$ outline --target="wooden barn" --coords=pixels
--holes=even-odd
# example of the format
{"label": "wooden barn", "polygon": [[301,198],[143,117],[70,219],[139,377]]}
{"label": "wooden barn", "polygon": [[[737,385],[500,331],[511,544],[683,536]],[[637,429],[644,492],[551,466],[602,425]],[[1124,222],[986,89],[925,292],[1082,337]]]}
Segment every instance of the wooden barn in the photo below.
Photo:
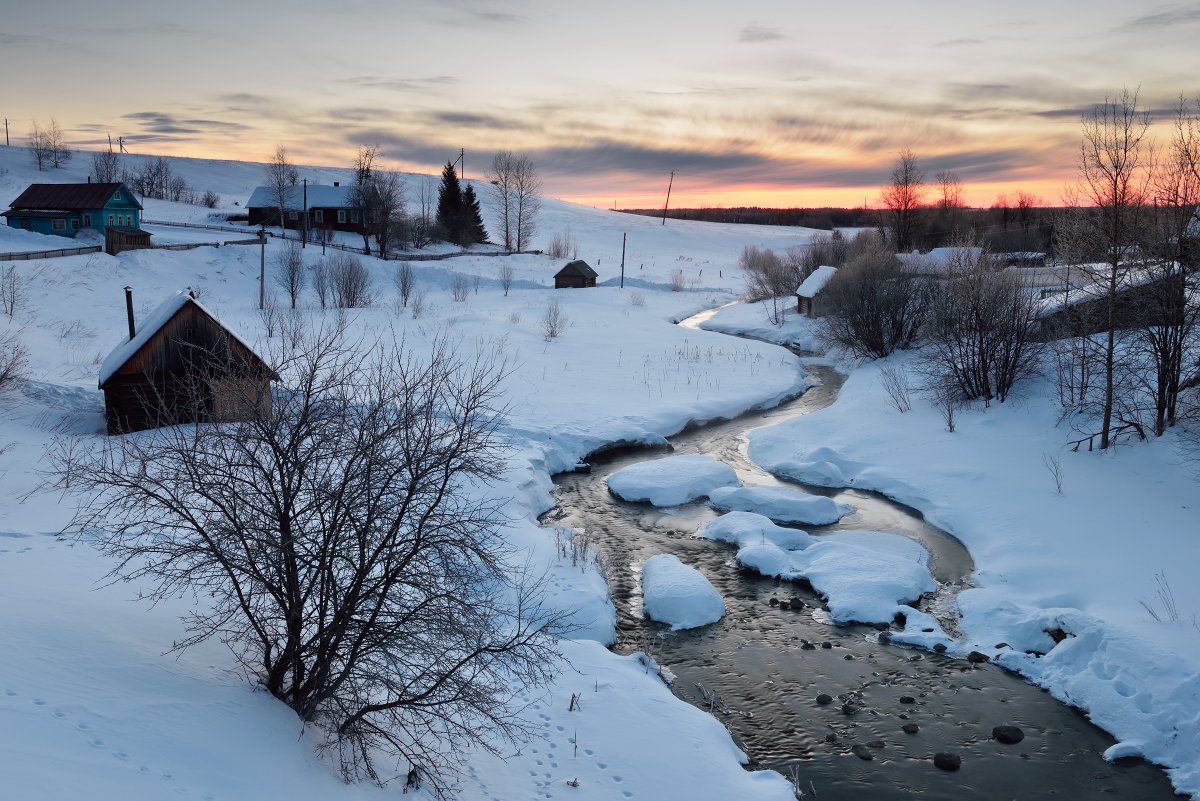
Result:
{"label": "wooden barn", "polygon": [[811,318],[825,316],[825,305],[822,301],[821,295],[829,281],[835,276],[838,269],[832,266],[825,265],[818,267],[804,280],[795,293],[797,301],[796,312]]}
{"label": "wooden barn", "polygon": [[576,260],[567,264],[554,276],[555,288],[578,288],[595,287],[598,274],[584,260]]}
{"label": "wooden barn", "polygon": [[117,434],[182,423],[231,421],[245,419],[271,410],[271,382],[279,377],[252,348],[226,327],[187,290],[168,298],[137,328],[134,320],[131,289],[126,288],[126,296],[130,338],[115,348],[102,363],[98,385],[104,393],[108,434]]}

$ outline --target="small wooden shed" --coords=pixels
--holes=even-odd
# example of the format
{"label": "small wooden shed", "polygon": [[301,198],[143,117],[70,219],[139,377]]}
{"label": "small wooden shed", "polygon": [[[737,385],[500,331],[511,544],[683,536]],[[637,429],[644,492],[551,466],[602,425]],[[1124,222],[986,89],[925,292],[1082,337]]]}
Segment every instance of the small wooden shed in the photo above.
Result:
{"label": "small wooden shed", "polygon": [[111,255],[116,255],[124,251],[138,249],[151,248],[151,234],[141,228],[121,225],[111,225],[106,227],[104,231],[105,241],[105,252]]}
{"label": "small wooden shed", "polygon": [[253,349],[223,324],[188,291],[178,293],[167,299],[136,329],[130,288],[125,288],[130,337],[113,350],[100,366],[99,387],[104,393],[108,434],[117,434],[182,423],[236,421],[269,412],[271,405],[271,382],[279,377]]}
{"label": "small wooden shed", "polygon": [[584,260],[574,260],[566,265],[554,276],[555,288],[578,288],[595,287],[598,274]]}
{"label": "small wooden shed", "polygon": [[802,283],[796,291],[797,304],[796,311],[811,318],[823,316],[825,312],[820,296],[827,284],[837,272],[835,267],[826,265],[817,267]]}

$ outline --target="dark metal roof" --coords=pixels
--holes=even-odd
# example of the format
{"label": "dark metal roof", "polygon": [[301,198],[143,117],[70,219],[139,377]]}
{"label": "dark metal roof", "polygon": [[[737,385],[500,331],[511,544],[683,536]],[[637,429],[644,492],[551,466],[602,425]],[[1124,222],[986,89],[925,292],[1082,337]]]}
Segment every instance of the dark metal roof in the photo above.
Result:
{"label": "dark metal roof", "polygon": [[587,278],[594,278],[598,277],[598,273],[583,260],[575,260],[564,266],[556,275],[556,277],[574,274]]}
{"label": "dark metal roof", "polygon": [[[96,209],[103,208],[109,203],[112,197],[123,185],[119,183],[32,184],[10,204],[12,209],[71,210]],[[138,209],[143,208],[130,191],[126,187],[126,191]]]}
{"label": "dark metal roof", "polygon": [[44,218],[46,219],[67,217],[77,213],[76,211],[66,210],[19,210],[11,209],[0,214],[0,216],[24,218]]}

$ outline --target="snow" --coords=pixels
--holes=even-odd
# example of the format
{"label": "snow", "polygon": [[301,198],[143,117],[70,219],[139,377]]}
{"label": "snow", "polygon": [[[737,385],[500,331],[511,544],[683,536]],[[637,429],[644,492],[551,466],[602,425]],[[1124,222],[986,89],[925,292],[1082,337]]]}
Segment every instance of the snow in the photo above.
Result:
{"label": "snow", "polygon": [[[888,363],[908,369],[909,355],[863,365],[845,365],[850,374],[834,406],[751,434],[748,445],[750,458],[775,474],[812,484],[876,490],[915,509],[966,544],[977,566],[974,585],[957,596],[964,638],[953,644],[952,651],[981,650],[1086,711],[1090,718],[1153,761],[1166,765],[1177,790],[1200,792],[1200,681],[1193,668],[1200,659],[1200,637],[1191,622],[1200,611],[1200,585],[1191,580],[1191,566],[1200,562],[1194,510],[1200,507],[1200,486],[1181,458],[1176,434],[1103,453],[1074,452],[1064,446],[1074,435],[1060,420],[1055,391],[1048,379],[1031,382],[1007,403],[957,411],[955,433],[949,433],[936,409],[915,393],[911,412],[901,414],[889,405],[878,371]],[[1157,575],[1166,580],[1180,619],[1167,620]],[[1059,495],[1045,462],[1060,461],[1064,491]],[[1073,635],[1056,646],[1044,631],[1059,627]],[[1142,603],[1156,609],[1163,622],[1154,620]],[[1047,653],[1043,658],[1024,654],[1025,649]]]}
{"label": "snow", "polygon": [[[548,288],[563,259],[468,256],[438,263],[413,262],[425,313],[398,306],[391,288],[395,263],[363,259],[379,297],[373,306],[346,314],[352,336],[394,331],[416,348],[448,333],[469,353],[495,353],[507,360],[511,459],[492,491],[505,498],[510,544],[545,574],[550,601],[575,612],[579,639],[561,643],[571,665],[543,695],[528,694],[526,721],[547,736],[507,759],[474,754],[459,795],[466,800],[543,797],[577,776],[581,792],[609,798],[616,788],[639,797],[792,799],[779,774],[743,771],[744,759],[718,721],[674,697],[643,661],[606,652],[615,635],[615,611],[598,570],[563,558],[537,516],[553,505],[551,474],[614,442],[657,443],[688,424],[770,405],[810,385],[800,359],[777,347],[714,332],[746,332],[810,351],[819,349],[818,325],[790,314],[775,328],[760,305],[728,305],[693,329],[670,322],[733,301],[744,287],[737,259],[746,244],[782,250],[808,241],[811,230],[656,220],[545,200],[534,245],[569,231],[606,286],[558,293]],[[839,619],[886,618],[901,610],[909,623],[896,640],[982,651],[1079,707],[1121,741],[1108,755],[1138,753],[1165,765],[1179,790],[1200,793],[1200,639],[1192,621],[1200,611],[1200,584],[1190,579],[1200,553],[1195,520],[1200,491],[1173,435],[1103,454],[1070,452],[1051,385],[1034,381],[1006,403],[958,412],[955,434],[920,396],[903,416],[888,405],[875,364],[841,364],[849,376],[834,406],[750,435],[749,456],[773,472],[811,484],[874,489],[909,505],[964,542],[978,566],[972,587],[957,595],[962,638],[951,641],[904,601],[928,586],[922,554],[910,542],[877,532],[810,535],[734,511],[705,526],[705,535],[734,543],[744,564],[808,578]],[[179,793],[220,798],[287,797],[305,801],[391,797],[396,790],[343,784],[292,713],[247,682],[219,642],[165,655],[193,598],[146,607],[135,584],[100,585],[112,565],[86,546],[54,538],[72,512],[60,496],[37,490],[46,449],[57,437],[97,435],[104,427],[102,397],[95,387],[106,344],[126,338],[123,286],[132,285],[143,322],[159,300],[189,285],[201,290],[204,305],[264,354],[270,347],[257,306],[258,247],[221,247],[179,252],[147,251],[12,263],[27,295],[12,319],[0,317],[0,333],[17,332],[29,353],[29,378],[0,393],[0,712],[0,766],[12,796],[156,799]],[[149,219],[223,223],[262,181],[262,164],[171,158],[172,167],[194,188],[221,194],[217,210],[146,199]],[[0,197],[14,198],[40,175],[22,148],[0,149]],[[0,252],[70,247],[74,241],[0,227]],[[562,336],[547,342],[538,320],[553,297],[571,322]],[[736,508],[764,512],[779,499],[728,486]],[[351,179],[347,168],[301,167],[301,175],[324,184]],[[83,181],[91,161],[82,153],[50,180]],[[455,274],[479,279],[466,301],[455,302],[447,291]],[[1046,454],[1063,464],[1064,494],[1057,494],[1043,461]],[[507,297],[494,276],[507,261],[517,280]],[[1158,593],[1162,574],[1180,614],[1171,620]],[[626,288],[616,286],[623,234],[627,232]],[[298,314],[315,319],[323,315],[309,291]],[[420,185],[437,177],[407,175],[410,206]],[[573,692],[582,694],[582,711],[566,712]],[[683,273],[685,292],[670,291],[674,272]],[[1055,645],[1047,628],[1061,628],[1071,636]],[[267,243],[268,270],[283,246]],[[122,156],[133,170],[151,156]],[[306,248],[306,265],[316,264],[318,249]]]}
{"label": "snow", "polygon": [[[928,568],[928,552],[919,544],[900,535],[877,532],[841,532],[814,537],[802,531],[780,527],[763,515],[747,512],[730,512],[704,525],[697,534],[702,537],[734,543],[738,546],[737,562],[762,574],[789,580],[805,579],[827,600],[830,616],[835,622],[891,623],[899,612],[907,618],[917,616],[923,626],[913,628],[911,619],[906,629],[935,628],[935,636],[922,638],[922,644],[948,640],[931,619],[906,605],[937,588]],[[897,639],[906,641],[903,632]]]}
{"label": "snow", "polygon": [[808,494],[796,489],[777,487],[746,486],[718,488],[709,493],[709,502],[715,509],[739,511],[757,512],[776,522],[821,525],[834,524],[843,517],[853,512],[852,507],[834,501],[826,497]]}
{"label": "snow", "polygon": [[669,554],[659,554],[646,559],[642,566],[643,606],[647,615],[653,620],[668,624],[675,631],[703,626],[720,620],[725,615],[725,605],[720,595],[703,574],[694,568],[684,564],[676,556]]}
{"label": "snow", "polygon": [[824,265],[816,268],[800,285],[795,294],[802,297],[811,299],[821,292],[838,270],[832,266]]}
{"label": "snow", "polygon": [[738,485],[739,481],[733,468],[710,457],[699,455],[680,455],[636,463],[615,472],[608,477],[609,490],[627,501],[645,501],[659,507],[677,506],[705,496],[712,490],[721,487]]}

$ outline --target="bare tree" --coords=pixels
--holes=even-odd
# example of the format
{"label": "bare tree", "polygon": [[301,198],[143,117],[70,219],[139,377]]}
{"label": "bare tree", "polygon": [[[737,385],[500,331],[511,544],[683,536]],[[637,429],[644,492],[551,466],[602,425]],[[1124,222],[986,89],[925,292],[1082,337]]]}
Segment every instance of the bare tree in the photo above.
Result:
{"label": "bare tree", "polygon": [[290,190],[299,184],[299,175],[297,169],[290,161],[286,147],[278,144],[271,158],[265,168],[266,185],[270,188],[272,198],[278,210],[278,223],[281,228],[285,227],[286,220],[285,213],[290,197]]}
{"label": "bare tree", "polygon": [[425,177],[420,177],[417,183],[417,208],[415,212],[409,219],[409,238],[413,247],[419,249],[427,246],[432,242],[435,228],[435,214],[437,203],[437,189],[434,182]]}
{"label": "bare tree", "polygon": [[50,157],[50,151],[46,132],[41,127],[38,122],[34,120],[27,138],[27,143],[36,166],[39,171],[43,171],[49,163]]}
{"label": "bare tree", "polygon": [[400,262],[393,278],[397,293],[401,301],[402,307],[407,307],[415,284],[415,277],[411,262]]}
{"label": "bare tree", "polygon": [[505,262],[499,269],[498,275],[500,283],[504,296],[508,296],[514,281],[515,271],[511,264]]}
{"label": "bare tree", "polygon": [[939,232],[942,236],[952,238],[960,235],[964,220],[963,212],[964,208],[962,183],[953,171],[939,171],[935,177],[939,192],[937,207],[938,220],[940,228]]}
{"label": "bare tree", "polygon": [[1119,350],[1118,346],[1120,322],[1118,315],[1119,296],[1130,286],[1145,252],[1142,246],[1151,212],[1148,203],[1151,169],[1146,138],[1150,122],[1147,114],[1138,108],[1138,93],[1125,90],[1116,98],[1109,97],[1083,116],[1078,186],[1068,197],[1068,204],[1076,209],[1075,222],[1083,228],[1078,241],[1089,243],[1090,253],[1069,254],[1072,261],[1089,264],[1083,290],[1099,298],[1098,335],[1089,337],[1103,383],[1099,403],[1099,448],[1109,448],[1117,431],[1131,429],[1141,434],[1141,424],[1130,418],[1116,423]]}
{"label": "bare tree", "polygon": [[379,155],[378,146],[360,146],[354,165],[355,177],[351,193],[351,204],[361,211],[363,223],[364,253],[370,254],[369,237],[375,236],[379,256],[386,259],[391,240],[397,231],[397,226],[404,215],[404,188],[402,180],[398,173],[379,169],[378,164]]}
{"label": "bare tree", "polygon": [[915,247],[918,232],[920,207],[925,193],[924,176],[915,156],[910,150],[904,149],[893,166],[890,183],[881,189],[881,202],[886,209],[885,220],[895,252],[906,252]]}
{"label": "bare tree", "polygon": [[297,301],[306,281],[306,272],[304,266],[303,254],[300,244],[294,241],[287,241],[276,258],[277,270],[275,276],[276,282],[288,295],[291,309],[296,309]]}
{"label": "bare tree", "polygon": [[110,183],[118,181],[121,170],[119,154],[111,150],[101,151],[93,154],[93,176],[97,183]]}
{"label": "bare tree", "polygon": [[500,151],[495,154],[490,168],[486,174],[497,215],[497,228],[502,232],[504,249],[509,252],[526,250],[536,229],[536,219],[541,207],[540,195],[541,180],[531,159],[526,155],[516,155],[509,151]]}
{"label": "bare tree", "polygon": [[539,582],[514,562],[503,534],[503,499],[478,488],[502,475],[506,456],[501,435],[503,363],[487,355],[470,359],[439,339],[424,358],[396,342],[347,343],[337,327],[316,332],[295,352],[279,339],[272,360],[286,388],[249,421],[156,428],[136,437],[110,437],[65,444],[55,453],[59,485],[79,495],[82,507],[71,529],[114,560],[113,578],[140,581],[150,602],[187,593],[200,599],[185,618],[189,634],[175,649],[218,637],[262,688],[291,708],[338,757],[347,780],[418,768],[437,796],[444,796],[472,748],[498,753],[526,739],[535,728],[519,716],[513,687],[537,688],[550,680],[560,658],[554,636],[563,618],[544,607]]}
{"label": "bare tree", "polygon": [[373,299],[371,279],[361,260],[350,253],[337,253],[329,259],[329,268],[330,288],[333,305],[338,308],[362,308],[370,305]]}
{"label": "bare tree", "polygon": [[0,310],[11,319],[15,314],[16,310],[24,302],[26,295],[25,285],[14,264],[8,264],[0,275]]}
{"label": "bare tree", "polygon": [[467,276],[461,273],[453,272],[451,276],[450,290],[452,298],[455,302],[465,302],[470,293],[470,282]]}
{"label": "bare tree", "polygon": [[44,131],[46,143],[48,147],[51,165],[56,169],[64,166],[72,159],[73,151],[67,144],[63,133],[55,119],[51,118],[49,125]]}
{"label": "bare tree", "polygon": [[326,309],[330,296],[332,283],[331,266],[328,259],[322,257],[312,268],[313,273],[312,278],[314,291],[317,295],[321,309]]}

